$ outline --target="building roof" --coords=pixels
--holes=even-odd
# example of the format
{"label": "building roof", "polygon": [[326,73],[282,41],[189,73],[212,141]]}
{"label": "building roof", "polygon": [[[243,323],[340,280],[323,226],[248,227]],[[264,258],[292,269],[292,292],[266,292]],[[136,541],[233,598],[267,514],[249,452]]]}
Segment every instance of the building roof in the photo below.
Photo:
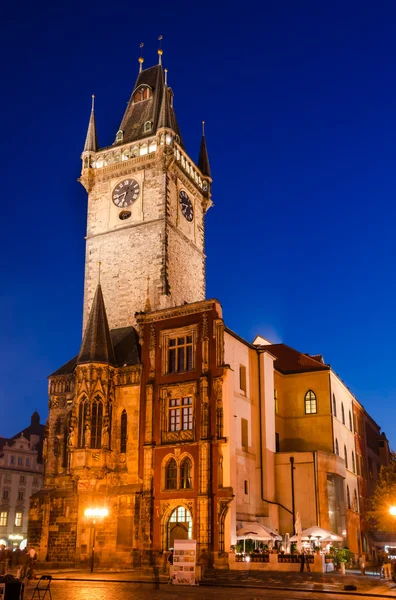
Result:
{"label": "building roof", "polygon": [[42,452],[44,435],[45,425],[40,423],[40,416],[36,410],[32,415],[30,425],[9,438],[4,438],[0,437],[0,452],[7,443],[10,446],[19,438],[23,435],[26,439],[30,442],[31,435],[35,435],[39,437],[39,441],[36,448],[38,452],[38,462],[41,463],[42,461]]}
{"label": "building roof", "polygon": [[[182,144],[180,132],[178,124],[171,100],[171,91],[165,83],[164,73],[162,65],[156,65],[140,72],[138,76],[125,112],[119,128],[123,133],[122,144],[135,141],[155,134],[160,127],[168,127],[174,130],[175,134],[179,136],[180,140],[180,144]],[[151,98],[143,101],[134,103],[134,94],[140,86],[148,86],[152,89],[152,94]],[[151,130],[145,132],[144,127],[146,122],[151,122],[152,126]]]}
{"label": "building roof", "polygon": [[274,365],[275,369],[284,374],[298,373],[303,372],[330,370],[330,366],[323,363],[323,359],[321,355],[310,356],[310,355],[302,353],[284,344],[272,344],[265,346],[276,358]]}
{"label": "building roof", "polygon": [[203,133],[202,137],[199,155],[198,162],[198,167],[202,173],[204,175],[208,175],[206,176],[211,177],[211,173],[206,143],[205,136]]}
{"label": "building roof", "polygon": [[[141,348],[139,342],[139,337],[137,332],[133,326],[110,330],[110,335],[114,351],[115,359],[114,366],[119,367],[135,366],[141,364]],[[70,374],[72,374],[77,364],[78,355],[66,363],[56,371],[49,376],[51,377]]]}
{"label": "building roof", "polygon": [[101,286],[98,284],[93,301],[87,325],[84,334],[80,352],[78,356],[77,363],[91,363],[95,362],[115,365],[115,356],[109,328]]}

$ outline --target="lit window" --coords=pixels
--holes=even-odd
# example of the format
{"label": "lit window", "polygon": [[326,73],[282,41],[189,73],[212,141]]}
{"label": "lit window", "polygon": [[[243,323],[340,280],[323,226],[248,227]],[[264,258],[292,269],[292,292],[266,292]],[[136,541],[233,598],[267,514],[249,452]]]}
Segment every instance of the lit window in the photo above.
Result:
{"label": "lit window", "polygon": [[3,527],[7,525],[8,515],[8,513],[4,511],[0,512],[0,527]]}
{"label": "lit window", "polygon": [[305,398],[305,414],[316,414],[317,412],[317,401],[315,393],[311,390],[310,390],[306,393]]}
{"label": "lit window", "polygon": [[247,419],[241,418],[241,441],[242,449],[247,452],[248,450],[248,445],[249,441],[248,436],[248,423]]}
{"label": "lit window", "polygon": [[116,135],[116,142],[121,142],[123,141],[123,137],[124,133],[122,130],[119,130]]}
{"label": "lit window", "polygon": [[140,148],[140,154],[141,156],[149,154],[148,153],[148,145],[146,144],[142,144],[142,146]]}
{"label": "lit window", "polygon": [[177,466],[176,462],[173,458],[166,464],[165,481],[165,488],[168,490],[177,490]]}
{"label": "lit window", "polygon": [[348,458],[346,446],[344,444],[344,455],[345,465],[347,469],[348,467]]}
{"label": "lit window", "polygon": [[246,380],[246,368],[244,365],[240,365],[240,390],[246,393],[247,389]]}
{"label": "lit window", "polygon": [[157,144],[155,140],[153,140],[152,142],[151,140],[149,147],[149,151],[150,153],[155,152],[157,148]]}
{"label": "lit window", "polygon": [[127,441],[127,414],[125,410],[124,409],[121,415],[121,437],[120,452],[122,453],[126,453]]}
{"label": "lit window", "polygon": [[24,495],[23,491],[19,491],[18,494],[18,501],[23,501],[24,499]]}
{"label": "lit window", "polygon": [[22,525],[22,516],[23,516],[22,512],[16,512],[15,517],[15,526],[17,527],[21,527]]}
{"label": "lit window", "polygon": [[339,446],[337,438],[335,441],[335,451],[336,455],[339,455]]}
{"label": "lit window", "polygon": [[168,352],[168,372],[171,373],[187,371],[191,371],[193,368],[193,335],[185,335],[185,336],[169,339]]}
{"label": "lit window", "polygon": [[192,464],[191,459],[187,457],[182,462],[180,471],[181,473],[181,483],[180,487],[183,489],[191,489],[192,487]]}
{"label": "lit window", "polygon": [[184,397],[186,398],[169,399],[169,431],[192,430],[193,428],[193,414],[192,397]]}
{"label": "lit window", "polygon": [[342,402],[341,407],[342,418],[342,422],[345,426],[345,417],[344,406]]}
{"label": "lit window", "polygon": [[333,394],[333,414],[336,418],[337,416],[337,407],[335,394]]}

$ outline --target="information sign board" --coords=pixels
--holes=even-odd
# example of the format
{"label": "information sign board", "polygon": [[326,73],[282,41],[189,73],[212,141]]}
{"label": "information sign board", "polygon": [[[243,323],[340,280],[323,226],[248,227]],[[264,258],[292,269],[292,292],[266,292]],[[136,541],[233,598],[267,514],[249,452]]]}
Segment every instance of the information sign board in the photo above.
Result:
{"label": "information sign board", "polygon": [[196,540],[174,540],[174,552],[172,574],[172,583],[178,585],[195,585],[196,548]]}

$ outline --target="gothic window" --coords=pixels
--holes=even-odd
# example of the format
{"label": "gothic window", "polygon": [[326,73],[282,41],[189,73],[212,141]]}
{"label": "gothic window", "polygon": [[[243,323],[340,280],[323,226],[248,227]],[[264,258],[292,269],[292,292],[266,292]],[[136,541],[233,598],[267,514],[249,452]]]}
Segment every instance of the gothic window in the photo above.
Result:
{"label": "gothic window", "polygon": [[192,539],[192,518],[191,514],[188,509],[187,509],[182,506],[177,506],[179,507],[175,508],[170,517],[168,524],[168,532],[167,547],[169,548],[174,546],[174,539]]}
{"label": "gothic window", "polygon": [[84,396],[80,402],[79,406],[78,417],[78,447],[82,448],[85,447],[85,436],[86,426],[89,416],[89,406],[87,398]]}
{"label": "gothic window", "polygon": [[150,88],[146,86],[139,88],[135,93],[133,98],[133,102],[136,103],[141,102],[148,99],[152,96],[152,92],[151,88]]}
{"label": "gothic window", "polygon": [[333,414],[336,418],[337,416],[337,407],[335,394],[333,394]]}
{"label": "gothic window", "polygon": [[96,449],[101,448],[102,440],[102,431],[103,409],[103,404],[99,396],[96,396],[92,404],[92,410],[91,433],[91,448]]}
{"label": "gothic window", "polygon": [[168,490],[177,490],[177,466],[176,462],[173,458],[166,464],[165,475],[165,488]]}
{"label": "gothic window", "polygon": [[341,407],[342,418],[342,422],[345,426],[345,417],[344,406],[342,402]]}
{"label": "gothic window", "polygon": [[168,352],[168,372],[171,373],[190,371],[193,369],[193,339],[192,335],[184,335],[186,336],[177,337],[169,339]]}
{"label": "gothic window", "polygon": [[348,460],[347,449],[345,445],[344,446],[344,455],[345,465],[347,469],[348,467]]}
{"label": "gothic window", "polygon": [[350,509],[351,509],[351,505],[350,494],[349,487],[347,484],[347,508]]}
{"label": "gothic window", "polygon": [[190,459],[191,458],[186,457],[183,461],[181,465],[180,471],[181,475],[180,487],[184,489],[191,489],[192,487],[192,463]]}
{"label": "gothic window", "polygon": [[317,412],[317,399],[315,393],[311,390],[310,390],[306,393],[305,398],[305,414],[316,414]]}
{"label": "gothic window", "polygon": [[353,425],[351,411],[349,411],[349,426],[351,433],[353,430]]}
{"label": "gothic window", "polygon": [[122,414],[121,415],[121,424],[120,439],[121,437],[120,452],[122,453],[126,453],[127,443],[127,415],[126,410],[123,410]]}
{"label": "gothic window", "polygon": [[354,474],[355,472],[355,458],[353,450],[352,452],[352,470]]}
{"label": "gothic window", "polygon": [[335,451],[336,455],[339,455],[339,446],[337,438],[335,441]]}
{"label": "gothic window", "polygon": [[193,430],[193,412],[192,397],[190,397],[171,399],[169,399],[169,406],[168,410],[169,414],[168,419],[168,430],[173,432],[183,430]]}

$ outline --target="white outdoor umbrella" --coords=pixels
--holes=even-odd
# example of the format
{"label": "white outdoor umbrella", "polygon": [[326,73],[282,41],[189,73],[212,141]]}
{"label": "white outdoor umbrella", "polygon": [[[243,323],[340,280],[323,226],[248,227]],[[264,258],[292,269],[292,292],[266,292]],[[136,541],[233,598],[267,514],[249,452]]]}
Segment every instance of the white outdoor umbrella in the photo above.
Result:
{"label": "white outdoor umbrella", "polygon": [[[313,526],[302,531],[301,534],[301,541],[309,541],[312,539],[316,538],[320,541],[343,541],[343,538],[332,532],[317,526]],[[298,537],[299,536],[295,535],[290,538],[290,541],[298,541]]]}

